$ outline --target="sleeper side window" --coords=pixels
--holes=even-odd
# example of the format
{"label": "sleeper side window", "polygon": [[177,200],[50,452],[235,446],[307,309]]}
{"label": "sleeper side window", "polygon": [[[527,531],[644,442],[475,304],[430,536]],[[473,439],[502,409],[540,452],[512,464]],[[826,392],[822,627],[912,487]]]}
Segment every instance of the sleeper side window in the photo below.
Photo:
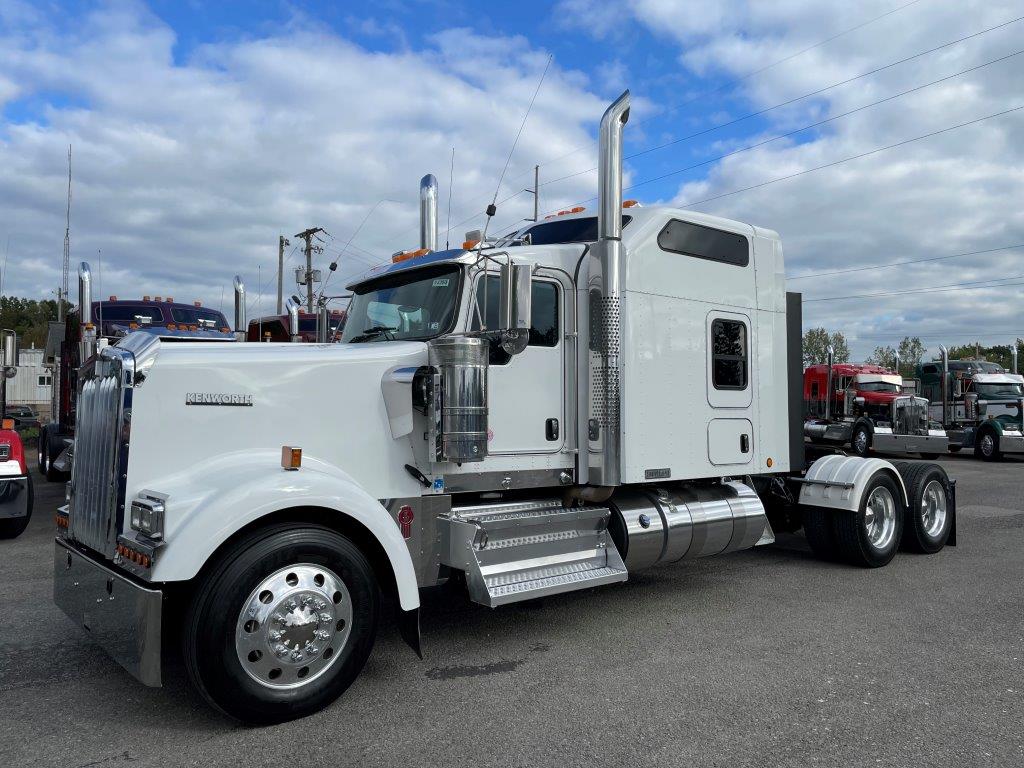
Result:
{"label": "sleeper side window", "polygon": [[743,267],[749,265],[749,241],[744,235],[738,234],[679,220],[674,218],[666,224],[658,235],[658,245],[662,250],[712,261]]}
{"label": "sleeper side window", "polygon": [[747,387],[748,375],[748,338],[747,327],[743,322],[719,318],[712,321],[712,377],[713,385],[716,389],[733,390],[742,390]]}

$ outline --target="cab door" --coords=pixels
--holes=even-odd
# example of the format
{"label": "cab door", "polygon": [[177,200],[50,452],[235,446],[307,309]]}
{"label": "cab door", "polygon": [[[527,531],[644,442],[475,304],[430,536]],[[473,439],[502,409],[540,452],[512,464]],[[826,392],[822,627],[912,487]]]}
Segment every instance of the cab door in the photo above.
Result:
{"label": "cab door", "polygon": [[707,430],[708,458],[712,466],[749,465],[754,460],[753,369],[751,362],[751,349],[755,348],[752,339],[752,324],[748,314],[715,310],[707,314],[707,342],[709,374],[707,378],[707,399],[712,411]]}
{"label": "cab door", "polygon": [[[566,426],[565,342],[563,337],[564,289],[557,279],[534,276],[532,283],[532,311],[528,346],[519,355],[509,356],[497,347],[492,347],[488,375],[488,449],[491,456],[526,454],[558,454],[564,445]],[[483,276],[478,278],[475,288],[479,314],[471,324],[479,329],[479,317],[486,316],[487,328],[498,328],[499,278],[493,273],[487,276],[485,293]]]}

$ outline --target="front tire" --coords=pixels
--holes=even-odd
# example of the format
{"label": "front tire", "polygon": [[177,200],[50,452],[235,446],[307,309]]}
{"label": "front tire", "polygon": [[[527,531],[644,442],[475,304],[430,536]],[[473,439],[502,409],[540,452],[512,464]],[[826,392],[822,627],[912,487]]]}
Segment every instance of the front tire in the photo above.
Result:
{"label": "front tire", "polygon": [[183,631],[183,653],[189,678],[210,704],[248,724],[278,723],[312,714],[333,702],[357,677],[370,653],[376,636],[380,596],[373,570],[363,553],[349,540],[334,531],[318,526],[278,525],[257,531],[243,539],[202,578],[189,604]]}
{"label": "front tire", "polygon": [[844,559],[851,564],[866,567],[880,567],[888,564],[894,557],[901,539],[905,514],[902,493],[898,483],[888,474],[879,472],[872,477],[866,488],[858,510],[854,512],[838,512],[835,523],[838,548]]}
{"label": "front tire", "polygon": [[975,447],[975,454],[986,461],[998,461],[1002,458],[1002,454],[999,448],[999,441],[998,436],[993,429],[985,429],[978,435]]}
{"label": "front tire", "polygon": [[851,437],[851,447],[853,452],[860,457],[866,457],[870,454],[871,442],[871,433],[865,425],[856,427]]}

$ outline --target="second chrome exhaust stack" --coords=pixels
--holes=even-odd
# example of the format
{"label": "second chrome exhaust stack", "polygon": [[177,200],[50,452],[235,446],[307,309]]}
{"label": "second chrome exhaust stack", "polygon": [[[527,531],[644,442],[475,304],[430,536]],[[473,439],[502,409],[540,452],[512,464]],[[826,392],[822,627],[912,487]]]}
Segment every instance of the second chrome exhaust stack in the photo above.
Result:
{"label": "second chrome exhaust stack", "polygon": [[[582,420],[580,445],[590,446],[582,455],[590,456],[586,480],[591,485],[616,486],[621,484],[620,401],[620,317],[622,241],[623,131],[630,112],[630,95],[628,89],[604,112],[599,129],[599,163],[598,239],[591,252],[589,283],[589,326],[595,337],[590,339],[589,396],[586,418]],[[581,465],[580,482],[584,479]]]}
{"label": "second chrome exhaust stack", "polygon": [[420,248],[426,249],[430,251],[436,251],[438,240],[438,184],[434,175],[428,174],[421,178],[419,195],[420,205]]}

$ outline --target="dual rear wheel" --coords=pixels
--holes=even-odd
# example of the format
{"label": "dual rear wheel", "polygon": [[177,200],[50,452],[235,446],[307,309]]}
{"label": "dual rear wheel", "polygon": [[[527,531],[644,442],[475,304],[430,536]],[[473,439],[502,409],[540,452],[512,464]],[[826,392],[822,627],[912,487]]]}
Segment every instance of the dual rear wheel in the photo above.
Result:
{"label": "dual rear wheel", "polygon": [[880,567],[889,563],[900,546],[911,551],[930,554],[940,551],[948,540],[952,525],[951,485],[945,471],[938,465],[923,463],[895,462],[906,489],[910,504],[904,502],[903,492],[895,478],[890,473],[878,472],[868,483],[858,510],[854,512],[816,507],[809,507],[804,510],[804,528],[810,546],[817,555],[825,559],[840,560],[863,567]]}

